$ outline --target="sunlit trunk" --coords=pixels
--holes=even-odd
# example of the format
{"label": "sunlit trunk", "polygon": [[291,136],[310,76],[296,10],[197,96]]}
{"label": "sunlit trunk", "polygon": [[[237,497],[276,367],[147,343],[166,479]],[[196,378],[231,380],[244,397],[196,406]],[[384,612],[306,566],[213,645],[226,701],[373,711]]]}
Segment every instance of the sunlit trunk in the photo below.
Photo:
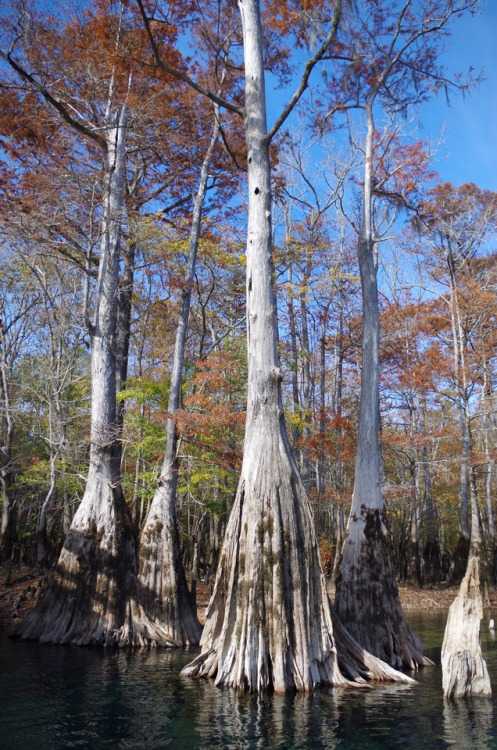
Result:
{"label": "sunlit trunk", "polygon": [[[276,313],[273,286],[271,213],[271,180],[267,132],[261,26],[258,0],[239,0],[244,38],[246,113],[245,119],[248,165],[247,313],[248,389],[246,428],[242,468],[237,494],[224,540],[215,584],[201,641],[202,652],[182,673],[215,677],[216,683],[250,691],[310,690],[320,684],[346,684],[337,663],[332,619],[309,502],[298,473],[287,435],[281,399],[281,375],[278,364]],[[354,653],[349,640],[343,650],[343,657],[350,657],[348,673],[354,676],[377,673],[385,675],[377,661],[370,671],[365,666],[365,654],[361,648]]]}
{"label": "sunlit trunk", "polygon": [[471,508],[471,544],[467,568],[458,595],[450,607],[444,637],[441,654],[443,692],[446,699],[450,699],[473,695],[490,695],[492,691],[486,663],[482,656],[480,641],[480,625],[483,615],[482,587],[483,549],[483,538],[475,488],[472,486],[470,494]]}
{"label": "sunlit trunk", "polygon": [[51,584],[35,609],[19,628],[19,635],[29,639],[36,638],[44,642],[105,645],[129,642],[131,633],[129,599],[134,589],[136,561],[135,543],[130,516],[121,490],[117,420],[116,387],[116,359],[113,345],[116,328],[116,305],[119,271],[119,251],[124,195],[126,155],[126,112],[120,109],[106,135],[107,149],[105,167],[106,179],[98,279],[93,318],[90,322],[92,391],[91,396],[91,430],[90,461],[86,489],[63,546]]}
{"label": "sunlit trunk", "polygon": [[12,450],[14,438],[14,423],[11,404],[9,377],[4,326],[4,311],[0,310],[0,378],[3,418],[5,422],[2,444],[0,448],[0,478],[2,501],[2,513],[0,533],[0,560],[11,560],[16,530],[16,506],[15,501],[11,494],[10,487],[12,475]]}

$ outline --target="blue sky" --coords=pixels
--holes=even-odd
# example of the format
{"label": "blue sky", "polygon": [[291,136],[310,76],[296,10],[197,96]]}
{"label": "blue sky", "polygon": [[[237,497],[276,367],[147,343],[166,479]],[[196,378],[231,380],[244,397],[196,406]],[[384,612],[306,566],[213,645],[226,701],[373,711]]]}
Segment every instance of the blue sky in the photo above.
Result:
{"label": "blue sky", "polygon": [[424,106],[419,114],[423,124],[420,130],[420,137],[434,139],[444,130],[445,138],[434,166],[444,179],[458,185],[468,182],[474,182],[481,188],[497,191],[497,0],[486,0],[479,15],[464,17],[454,24],[453,34],[447,43],[447,51],[443,59],[449,71],[462,71],[471,66],[478,72],[483,69],[486,80],[481,83],[478,89],[465,96],[453,96],[451,105],[447,106],[444,94]]}
{"label": "blue sky", "polygon": [[[419,121],[418,137],[435,145],[442,139],[432,165],[439,173],[443,181],[449,181],[456,185],[473,182],[483,189],[497,191],[497,0],[482,0],[480,12],[473,16],[466,14],[451,25],[452,33],[445,43],[446,49],[441,59],[449,77],[458,72],[463,73],[472,67],[476,75],[482,72],[486,80],[464,96],[460,93],[452,92],[449,105],[443,92],[422,106],[413,121]],[[268,101],[268,123],[270,127],[293,91],[293,85],[288,89],[273,89],[274,82],[270,74],[266,74]],[[287,124],[295,127],[295,115]],[[310,85],[318,79],[315,72]],[[414,136],[413,128],[408,128]]]}

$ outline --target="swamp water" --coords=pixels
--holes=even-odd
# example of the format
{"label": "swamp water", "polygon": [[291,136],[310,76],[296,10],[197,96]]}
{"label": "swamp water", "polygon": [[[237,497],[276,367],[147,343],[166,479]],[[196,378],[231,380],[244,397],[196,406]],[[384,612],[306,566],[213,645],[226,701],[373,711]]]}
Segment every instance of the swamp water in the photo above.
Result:
{"label": "swamp water", "polygon": [[5,750],[65,750],[71,748],[134,750],[222,748],[228,750],[366,750],[377,748],[484,750],[497,747],[497,638],[486,630],[486,619],[482,623],[482,644],[492,680],[495,696],[445,705],[442,697],[440,655],[446,613],[433,612],[410,616],[411,622],[437,667],[423,670],[416,676],[420,683],[413,688],[388,685],[366,690],[321,690],[312,695],[272,696],[268,697],[238,696],[232,690],[214,688],[211,681],[179,677],[179,671],[195,652],[173,651],[127,652],[47,646],[12,641],[0,630],[0,749]]}

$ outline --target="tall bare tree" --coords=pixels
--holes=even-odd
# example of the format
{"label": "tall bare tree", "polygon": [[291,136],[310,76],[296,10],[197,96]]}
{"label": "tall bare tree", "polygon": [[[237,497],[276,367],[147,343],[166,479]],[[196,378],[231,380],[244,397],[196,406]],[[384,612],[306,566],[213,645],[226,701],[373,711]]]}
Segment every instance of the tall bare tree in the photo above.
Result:
{"label": "tall bare tree", "polygon": [[[427,96],[432,82],[448,83],[439,62],[440,42],[452,18],[474,8],[475,2],[394,0],[378,9],[359,2],[348,19],[349,54],[343,77],[336,76],[335,82],[349,81],[348,101],[338,100],[329,114],[349,108],[362,110],[364,117],[362,205],[357,228],[357,252],[362,286],[363,324],[361,393],[355,481],[347,534],[343,547],[336,593],[336,609],[344,624],[364,647],[395,666],[406,665],[412,668],[431,663],[423,654],[422,645],[408,624],[400,603],[393,568],[388,555],[386,513],[382,490],[379,408],[379,348],[378,245],[382,237],[380,216],[375,211],[375,197],[387,198],[397,206],[409,206],[413,182],[398,179],[404,168],[390,168],[388,156],[392,139],[387,126],[379,139],[375,124],[375,110],[381,109],[387,123],[395,120],[396,116]],[[411,168],[417,169],[420,165],[412,163]]]}
{"label": "tall bare tree", "polygon": [[174,415],[180,406],[183,366],[191,299],[201,227],[202,210],[206,195],[209,171],[213,153],[219,136],[219,115],[217,104],[213,133],[202,164],[199,183],[194,200],[194,207],[189,242],[188,264],[183,285],[176,335],[168,402],[168,415],[165,453],[158,485],[140,536],[139,557],[139,575],[140,597],[143,606],[152,619],[160,622],[171,638],[181,645],[198,644],[202,628],[198,621],[194,602],[190,596],[183,567],[176,515],[176,500],[179,464],[177,454],[177,429]]}
{"label": "tall bare tree", "polygon": [[[336,34],[341,4],[335,3],[332,24],[316,54],[306,64],[300,85],[271,130],[267,130],[261,19],[258,0],[239,0],[242,23],[245,72],[245,107],[221,100],[182,72],[175,73],[228,109],[243,116],[247,151],[248,193],[247,281],[248,401],[243,463],[237,494],[223,544],[214,589],[201,642],[202,652],[183,673],[215,677],[217,684],[229,685],[242,690],[309,690],[319,684],[347,684],[338,666],[331,614],[310,507],[290,446],[283,413],[277,346],[277,334],[272,255],[270,142],[305,90],[311,70],[322,57]],[[405,678],[371,657],[344,635],[342,663],[352,677],[369,676]],[[158,67],[174,73],[161,58],[145,8],[138,0]]]}

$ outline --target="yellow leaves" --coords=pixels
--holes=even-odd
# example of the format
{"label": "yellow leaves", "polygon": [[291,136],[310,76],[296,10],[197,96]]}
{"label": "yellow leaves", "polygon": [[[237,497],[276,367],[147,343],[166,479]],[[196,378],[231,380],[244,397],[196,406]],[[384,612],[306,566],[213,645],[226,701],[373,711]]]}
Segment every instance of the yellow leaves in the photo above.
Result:
{"label": "yellow leaves", "polygon": [[355,285],[360,283],[360,276],[343,271],[341,268],[332,266],[329,269],[328,273],[330,278],[334,283],[342,281],[347,281]]}
{"label": "yellow leaves", "polygon": [[288,422],[290,426],[296,429],[301,433],[304,429],[312,420],[313,416],[311,410],[300,410],[293,412],[287,412],[286,417]]}

